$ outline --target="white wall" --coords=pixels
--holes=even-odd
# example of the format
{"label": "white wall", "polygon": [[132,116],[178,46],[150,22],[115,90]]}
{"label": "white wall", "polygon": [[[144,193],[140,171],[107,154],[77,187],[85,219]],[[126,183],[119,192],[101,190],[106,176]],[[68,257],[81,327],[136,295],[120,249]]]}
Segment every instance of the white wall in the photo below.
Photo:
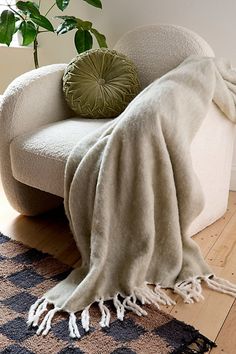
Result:
{"label": "white wall", "polygon": [[[69,14],[78,15],[84,19],[92,20],[98,29],[106,34],[109,46],[112,47],[114,44],[123,33],[137,26],[153,23],[171,23],[187,27],[201,35],[213,48],[217,56],[223,56],[229,58],[236,67],[236,47],[235,43],[236,31],[236,0],[103,0],[103,10],[96,9],[82,1],[75,0],[71,0],[71,6],[66,12]],[[0,94],[4,90],[6,86],[13,78],[21,73],[30,69],[33,65],[30,55],[30,49],[7,49],[0,46]],[[40,63],[43,65],[58,62],[67,62],[71,60],[76,53],[73,44],[73,38],[72,34],[66,34],[56,39],[53,34],[41,34],[40,45]],[[235,179],[233,183],[236,190],[236,147],[233,165]],[[52,0],[43,0],[44,6],[52,4]]]}
{"label": "white wall", "polygon": [[[140,25],[155,23],[172,23],[188,27],[199,34],[209,42],[218,56],[224,56],[229,58],[236,66],[236,46],[234,45],[236,33],[236,22],[235,18],[236,8],[236,0],[123,0],[103,0],[103,10],[101,11],[90,6],[83,1],[71,0],[71,4],[66,13],[76,15],[76,14],[85,19],[92,20],[97,28],[106,34],[109,46],[112,47],[121,35],[128,30]],[[41,34],[40,40],[41,52],[40,61],[42,65],[58,62],[68,62],[76,53],[73,44],[73,34],[66,34],[57,38],[54,34]],[[29,56],[30,49],[21,49],[21,55],[12,48],[9,49],[0,47],[0,75],[1,79],[0,86],[0,94],[11,80],[15,73],[23,72],[34,65]],[[42,0],[45,8],[53,2],[53,0]],[[52,16],[59,13],[59,11],[53,12]],[[53,21],[57,24],[57,19]]]}

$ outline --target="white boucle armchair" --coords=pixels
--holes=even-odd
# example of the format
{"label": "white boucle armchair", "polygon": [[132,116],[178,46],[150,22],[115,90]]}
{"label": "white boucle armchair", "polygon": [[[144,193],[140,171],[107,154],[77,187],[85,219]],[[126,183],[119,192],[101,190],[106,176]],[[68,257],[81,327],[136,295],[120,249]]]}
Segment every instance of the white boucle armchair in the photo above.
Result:
{"label": "white boucle armchair", "polygon": [[[56,64],[34,70],[19,77],[5,91],[0,109],[0,166],[2,181],[6,195],[14,208],[24,215],[35,215],[44,212],[57,206],[63,202],[64,182],[64,173],[67,157],[77,142],[85,136],[105,123],[106,119],[82,119],[75,117],[66,104],[62,94],[62,77],[66,64]],[[193,141],[191,149],[193,165],[202,187],[205,198],[205,208],[191,226],[188,234],[193,235],[223,215],[227,207],[234,136],[234,129],[232,123],[224,117],[223,113],[213,103],[207,116]],[[214,56],[213,51],[205,41],[196,34],[182,27],[171,25],[151,25],[138,28],[124,35],[116,44],[115,49],[129,56],[137,66],[143,88],[156,79],[175,67],[190,55]]]}

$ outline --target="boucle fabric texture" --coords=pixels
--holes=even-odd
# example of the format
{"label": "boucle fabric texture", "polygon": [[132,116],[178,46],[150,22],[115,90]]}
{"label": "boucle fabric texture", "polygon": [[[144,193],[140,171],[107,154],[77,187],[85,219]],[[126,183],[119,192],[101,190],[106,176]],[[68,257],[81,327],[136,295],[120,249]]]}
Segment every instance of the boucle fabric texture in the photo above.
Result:
{"label": "boucle fabric texture", "polygon": [[236,122],[235,94],[236,90],[236,74],[225,61],[211,58],[189,57],[177,68],[154,82],[137,96],[120,116],[83,140],[74,148],[67,162],[65,182],[65,208],[76,243],[81,253],[82,259],[81,267],[73,270],[67,278],[43,295],[30,309],[28,323],[37,322],[38,314],[50,303],[55,305],[45,316],[36,333],[46,335],[50,329],[53,316],[61,310],[69,313],[69,330],[72,338],[81,338],[75,315],[80,310],[82,327],[88,332],[90,327],[89,312],[90,306],[97,302],[101,313],[100,327],[109,327],[111,315],[104,301],[112,300],[117,312],[117,318],[123,321],[125,310],[130,310],[139,315],[146,315],[146,311],[136,302],[172,305],[173,301],[161,288],[171,288],[183,298],[187,304],[202,299],[201,281],[205,281],[210,288],[236,296],[236,286],[215,276],[203,259],[199,248],[193,240],[186,236],[188,228],[193,219],[200,213],[204,205],[200,185],[192,167],[190,153],[190,143],[205,117],[212,99],[232,122]]}
{"label": "boucle fabric texture", "polygon": [[151,25],[146,25],[133,29],[122,36],[115,45],[114,49],[127,55],[135,64],[137,68],[142,88],[144,88],[152,82],[153,80],[162,76],[177,66],[190,55],[194,55],[214,57],[214,52],[207,42],[197,34],[186,28],[171,24],[153,24]]}
{"label": "boucle fabric texture", "polygon": [[55,64],[47,66],[25,73],[13,81],[9,86],[4,93],[0,107],[0,163],[1,179],[6,196],[13,207],[22,214],[31,216],[36,215],[54,208],[62,203],[62,199],[40,190],[29,186],[16,180],[13,176],[10,153],[10,144],[15,137],[43,126],[43,125],[71,117],[72,113],[69,109],[63,97],[63,93],[61,87],[61,80],[66,64]]}
{"label": "boucle fabric texture", "polygon": [[85,52],[75,57],[69,64],[65,71],[63,78],[63,90],[67,103],[73,111],[81,117],[92,118],[112,118],[121,114],[130,102],[140,91],[140,85],[137,71],[134,64],[124,55],[114,50],[110,50],[105,48],[93,49]]}
{"label": "boucle fabric texture", "polygon": [[91,335],[87,336],[85,331],[80,326],[82,341],[74,341],[68,334],[68,322],[65,314],[61,313],[56,316],[53,329],[46,338],[38,337],[33,327],[28,328],[25,322],[29,301],[33,301],[43,291],[56,284],[69,273],[72,269],[49,255],[10,239],[0,232],[0,285],[1,289],[0,348],[1,354],[38,354],[42,353],[65,354],[154,354],[159,353],[166,354],[186,351],[188,353],[203,353],[215,345],[192,327],[153,307],[146,305],[145,307],[149,315],[141,318],[130,312],[123,322],[115,319],[114,308],[109,304],[113,317],[110,327],[101,329],[98,323],[100,315],[99,309],[95,306],[91,307],[92,327]]}

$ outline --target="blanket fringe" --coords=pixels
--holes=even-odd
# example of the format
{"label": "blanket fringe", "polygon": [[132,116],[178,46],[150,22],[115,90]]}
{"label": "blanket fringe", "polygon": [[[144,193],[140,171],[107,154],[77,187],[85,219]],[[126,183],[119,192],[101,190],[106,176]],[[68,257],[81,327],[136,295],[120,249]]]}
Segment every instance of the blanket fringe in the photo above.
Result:
{"label": "blanket fringe", "polygon": [[41,313],[41,310],[43,306],[43,304],[46,304],[45,308],[46,307],[47,309],[47,300],[43,298],[40,298],[31,306],[28,315],[27,325],[28,323],[29,327],[32,323],[34,327],[35,326],[39,323],[38,322],[40,316],[43,311]]}
{"label": "blanket fringe", "polygon": [[190,303],[198,302],[204,298],[202,294],[202,286],[201,282],[204,281],[209,288],[218,292],[230,295],[236,298],[236,285],[222,278],[212,275],[207,276],[199,277],[192,277],[185,281],[177,283],[174,288],[173,291],[182,297],[185,303]]}
{"label": "blanket fringe", "polygon": [[69,318],[69,334],[71,338],[77,338],[77,339],[81,338],[81,337],[78,327],[76,323],[76,317],[74,313],[70,313]]}
{"label": "blanket fringe", "polygon": [[195,277],[193,277],[186,281],[180,282],[176,284],[174,288],[174,292],[181,296],[183,299],[185,303],[194,303],[194,301],[198,302],[202,299],[204,299],[203,294],[202,296],[201,278]]}
{"label": "blanket fringe", "polygon": [[155,284],[155,286],[154,290],[153,290],[147,286],[147,283],[144,287],[140,288],[135,288],[134,293],[139,301],[140,301],[142,305],[149,304],[153,304],[157,307],[160,308],[159,304],[164,305],[168,305],[166,306],[174,305],[175,303],[168,295],[161,290],[161,286],[159,284]]}
{"label": "blanket fringe", "polygon": [[110,311],[104,304],[104,298],[100,298],[102,299],[98,302],[98,305],[100,309],[102,315],[101,319],[99,323],[102,328],[105,327],[109,327],[110,319],[111,318]]}
{"label": "blanket fringe", "polygon": [[51,322],[56,312],[60,311],[62,309],[58,307],[53,307],[55,308],[51,310],[47,313],[39,327],[36,333],[38,335],[42,334],[43,336],[47,335],[49,331],[51,328]]}
{"label": "blanket fringe", "polygon": [[89,321],[90,323],[89,309],[91,305],[91,304],[89,305],[82,311],[81,316],[81,323],[83,328],[87,333],[89,330]]}
{"label": "blanket fringe", "polygon": [[117,318],[122,321],[123,321],[124,317],[125,309],[124,305],[122,304],[118,298],[118,294],[116,294],[113,298],[113,303],[117,311]]}
{"label": "blanket fringe", "polygon": [[160,284],[156,284],[155,288],[154,289],[154,293],[158,296],[158,300],[161,304],[169,306],[174,305],[177,303],[169,297],[165,292],[161,290],[161,288]]}
{"label": "blanket fringe", "polygon": [[[124,320],[125,311],[128,310],[133,312],[139,316],[146,316],[147,312],[136,302],[139,301],[141,305],[148,304],[153,304],[159,308],[159,304],[169,306],[177,304],[162,290],[161,284],[155,284],[155,288],[148,287],[148,283],[145,283],[144,286],[135,288],[131,294],[125,297],[122,294],[116,293],[112,299],[116,312],[117,318],[122,321]],[[193,277],[185,281],[179,282],[174,286],[173,291],[182,297],[185,303],[192,303],[197,302],[204,298],[202,294],[202,282],[203,280],[210,289],[236,297],[236,285],[226,280],[210,274],[209,276]],[[52,303],[44,297],[42,297],[35,302],[31,307],[29,311],[27,324],[34,327],[38,325],[40,318],[44,312],[48,311],[47,306]],[[37,330],[37,335],[41,334],[45,337],[51,328],[51,323],[53,318],[56,313],[64,310],[56,305],[53,309],[49,310],[43,319]],[[109,309],[104,303],[105,299],[102,297],[96,301],[101,313],[101,319],[99,323],[102,328],[110,326],[111,314]],[[71,338],[81,338],[81,337],[76,320],[76,316],[74,312],[69,312],[69,334]],[[90,328],[90,318],[89,311],[91,304],[90,304],[81,311],[81,324],[83,329],[88,332]]]}
{"label": "blanket fringe", "polygon": [[222,278],[214,276],[209,276],[211,277],[205,277],[204,279],[209,288],[222,293],[230,295],[234,297],[236,297],[236,284],[234,284]]}

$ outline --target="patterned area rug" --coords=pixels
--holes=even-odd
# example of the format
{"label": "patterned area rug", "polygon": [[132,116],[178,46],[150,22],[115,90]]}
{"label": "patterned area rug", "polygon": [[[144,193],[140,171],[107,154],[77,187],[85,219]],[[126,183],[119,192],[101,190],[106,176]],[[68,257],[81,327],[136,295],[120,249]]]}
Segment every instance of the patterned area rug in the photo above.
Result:
{"label": "patterned area rug", "polygon": [[[109,328],[101,329],[98,324],[100,317],[100,313],[95,306],[91,310],[92,326],[89,333],[84,332],[78,321],[79,332],[83,335],[80,340],[70,339],[68,329],[68,316],[59,313],[53,320],[52,328],[48,335],[44,337],[36,335],[35,328],[29,328],[26,324],[28,310],[31,304],[47,290],[65,277],[72,269],[49,255],[25,246],[18,242],[12,240],[0,233],[0,287],[1,291],[0,316],[0,354],[35,354],[39,353],[68,354],[177,354],[204,353],[216,345],[192,327],[153,307],[145,306],[149,316],[139,317],[132,313],[127,313],[124,321],[114,320]],[[114,313],[114,309],[110,303],[109,309]]]}

